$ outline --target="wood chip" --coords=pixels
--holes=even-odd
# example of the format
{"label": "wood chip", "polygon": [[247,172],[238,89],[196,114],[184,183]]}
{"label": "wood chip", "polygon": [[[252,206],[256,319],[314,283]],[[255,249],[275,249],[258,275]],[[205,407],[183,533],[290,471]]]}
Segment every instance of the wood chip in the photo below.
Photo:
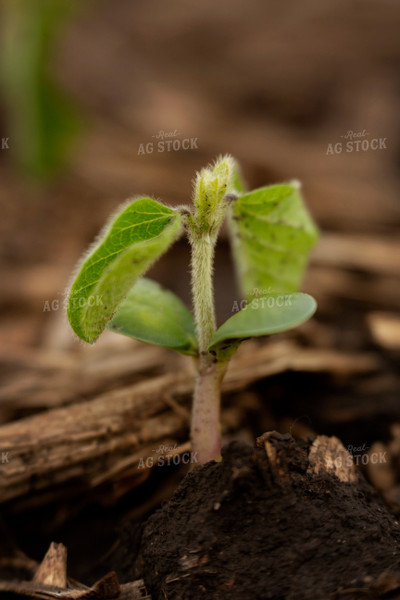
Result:
{"label": "wood chip", "polygon": [[70,600],[112,600],[121,596],[121,588],[115,573],[111,572],[103,577],[90,588],[68,589],[36,582],[16,582],[0,581],[0,593],[6,593],[9,595],[15,595],[17,599],[21,597],[35,600],[63,599]]}
{"label": "wood chip", "polygon": [[39,583],[51,586],[60,587],[66,587],[67,581],[67,549],[63,544],[59,544],[52,542],[43,560],[35,574],[33,581]]}
{"label": "wood chip", "polygon": [[317,474],[321,472],[329,473],[335,476],[342,482],[354,482],[358,479],[358,475],[350,453],[345,449],[341,441],[337,437],[318,436],[311,446],[309,453],[309,466],[307,472]]}
{"label": "wood chip", "polygon": [[376,343],[389,350],[400,350],[400,317],[398,314],[386,312],[377,312],[370,312],[367,317],[367,321],[372,335]]}

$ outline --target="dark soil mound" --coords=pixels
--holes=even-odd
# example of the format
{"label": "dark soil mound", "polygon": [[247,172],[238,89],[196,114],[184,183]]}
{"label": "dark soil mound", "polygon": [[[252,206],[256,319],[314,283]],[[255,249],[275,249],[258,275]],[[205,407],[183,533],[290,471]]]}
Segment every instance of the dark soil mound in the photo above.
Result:
{"label": "dark soil mound", "polygon": [[374,492],[357,473],[346,452],[336,438],[319,437],[313,442],[295,442],[290,435],[283,436],[273,432],[259,438],[255,449],[243,443],[232,443],[224,449],[222,463],[211,462],[192,471],[185,479],[170,501],[147,520],[142,539],[140,568],[154,600],[216,600],[317,599],[338,598],[352,599],[390,597],[400,586],[400,526]]}

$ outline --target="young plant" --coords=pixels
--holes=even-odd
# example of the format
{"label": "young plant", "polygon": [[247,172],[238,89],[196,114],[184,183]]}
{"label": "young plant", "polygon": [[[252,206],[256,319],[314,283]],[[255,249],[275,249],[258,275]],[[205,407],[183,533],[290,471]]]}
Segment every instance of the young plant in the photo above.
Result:
{"label": "young plant", "polygon": [[[301,324],[315,312],[316,302],[311,296],[298,292],[310,250],[318,238],[318,232],[303,202],[298,182],[267,186],[246,193],[235,161],[228,155],[197,173],[194,183],[193,206],[168,207],[149,197],[136,198],[123,205],[106,227],[83,260],[70,290],[67,311],[71,327],[82,340],[93,344],[105,328],[130,337],[172,349],[195,358],[197,371],[192,410],[191,433],[192,448],[201,464],[220,457],[220,389],[229,361],[241,342],[246,339],[284,331]],[[213,293],[213,261],[218,234],[225,216],[228,220],[238,279],[246,305],[217,329]],[[178,238],[185,231],[191,246],[191,275],[194,316],[173,293],[161,288],[159,284],[142,276],[151,266]]]}

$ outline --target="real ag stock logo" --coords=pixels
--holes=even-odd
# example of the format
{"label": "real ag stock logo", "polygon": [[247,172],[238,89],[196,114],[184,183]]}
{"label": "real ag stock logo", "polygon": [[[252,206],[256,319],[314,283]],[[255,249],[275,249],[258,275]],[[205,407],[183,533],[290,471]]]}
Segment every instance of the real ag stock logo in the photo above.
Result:
{"label": "real ag stock logo", "polygon": [[364,129],[363,131],[355,132],[350,130],[344,135],[340,136],[344,141],[342,142],[330,143],[327,148],[326,155],[330,155],[346,153],[374,151],[388,149],[386,144],[387,138],[385,137],[375,137],[371,139],[366,139],[371,135]]}
{"label": "real ag stock logo", "polygon": [[167,131],[161,130],[156,134],[151,137],[156,140],[145,143],[140,143],[138,151],[138,155],[151,154],[155,152],[159,153],[184,150],[191,150],[198,149],[197,142],[198,138],[186,138],[180,139],[181,133],[176,129],[172,131]]}

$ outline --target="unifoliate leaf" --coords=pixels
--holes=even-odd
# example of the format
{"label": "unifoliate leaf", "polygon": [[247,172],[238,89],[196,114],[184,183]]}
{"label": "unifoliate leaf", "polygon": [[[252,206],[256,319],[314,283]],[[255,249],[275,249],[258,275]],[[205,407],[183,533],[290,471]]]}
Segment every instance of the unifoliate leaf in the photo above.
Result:
{"label": "unifoliate leaf", "polygon": [[209,351],[218,351],[222,346],[236,343],[241,340],[253,337],[268,335],[288,330],[302,323],[312,316],[316,309],[316,302],[310,295],[303,293],[291,293],[289,294],[272,294],[254,299],[241,310],[226,321],[216,332],[209,347]]}
{"label": "unifoliate leaf", "polygon": [[95,341],[112,317],[121,302],[137,280],[164,252],[177,238],[181,229],[181,218],[180,214],[150,198],[140,198],[129,203],[114,217],[84,261],[70,290],[67,312],[70,323],[76,334],[82,339],[90,343]]}
{"label": "unifoliate leaf", "polygon": [[197,340],[194,320],[191,313],[176,295],[171,292],[162,288],[158,283],[146,278],[140,278],[122,302],[113,318],[107,326],[108,329],[133,338],[175,350],[183,354],[196,354],[197,348]]}
{"label": "unifoliate leaf", "polygon": [[232,234],[232,246],[242,292],[247,299],[271,293],[296,291],[300,286],[310,250],[318,238],[318,231],[305,206],[297,182],[261,188],[241,196],[230,205],[230,226]]}

